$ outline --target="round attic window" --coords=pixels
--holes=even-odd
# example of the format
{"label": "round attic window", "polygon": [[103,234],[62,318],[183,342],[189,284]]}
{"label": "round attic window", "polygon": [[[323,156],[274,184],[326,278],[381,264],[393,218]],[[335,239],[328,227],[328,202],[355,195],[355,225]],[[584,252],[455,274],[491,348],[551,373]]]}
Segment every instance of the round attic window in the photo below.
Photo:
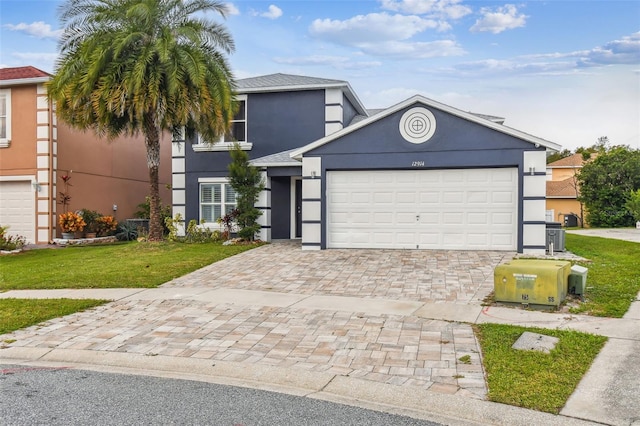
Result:
{"label": "round attic window", "polygon": [[436,129],[436,121],[434,116],[430,111],[425,108],[420,107],[416,107],[405,112],[400,119],[399,130],[404,139],[412,143],[417,144],[424,143],[432,137]]}

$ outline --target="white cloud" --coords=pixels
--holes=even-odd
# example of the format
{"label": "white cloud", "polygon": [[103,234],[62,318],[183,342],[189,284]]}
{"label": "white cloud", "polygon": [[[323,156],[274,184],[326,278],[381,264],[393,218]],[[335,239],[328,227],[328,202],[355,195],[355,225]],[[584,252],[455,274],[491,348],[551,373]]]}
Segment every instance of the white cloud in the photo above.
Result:
{"label": "white cloud", "polygon": [[51,25],[48,24],[42,21],[37,21],[30,24],[23,23],[15,24],[5,24],[4,27],[12,31],[22,32],[23,33],[42,39],[48,38],[53,39],[58,39],[62,33],[62,30],[52,30]]}
{"label": "white cloud", "polygon": [[459,4],[462,0],[381,0],[381,5],[383,9],[404,13],[421,15],[436,16],[445,19],[458,19],[471,13],[472,11],[469,7]]}
{"label": "white cloud", "polygon": [[230,3],[225,3],[226,11],[226,13],[230,16],[236,15],[240,15],[240,11],[239,10],[234,4],[229,2]]}
{"label": "white cloud", "polygon": [[583,56],[579,62],[580,66],[591,66],[617,64],[635,64],[640,63],[640,32],[636,32],[630,36],[626,36],[619,40],[615,40],[605,44],[604,46],[594,48]]}
{"label": "white cloud", "polygon": [[525,73],[566,74],[578,72],[585,73],[585,69],[610,65],[631,65],[640,63],[640,31],[589,50],[523,55],[507,60],[497,60],[493,59],[459,64],[455,67],[458,71],[471,72],[475,74],[486,73]]}
{"label": "white cloud", "polygon": [[393,57],[397,57],[415,59],[420,59],[438,57],[461,56],[467,52],[453,40],[439,40],[430,42],[412,42],[390,41],[379,43],[361,43],[357,45],[362,51],[371,55]]}
{"label": "white cloud", "polygon": [[480,12],[483,16],[476,21],[474,25],[470,29],[471,32],[490,32],[494,34],[497,34],[506,30],[512,29],[525,26],[528,16],[518,12],[516,5],[508,4],[494,10],[490,8],[482,8]]}
{"label": "white cloud", "polygon": [[268,10],[268,11],[260,13],[258,13],[258,15],[265,18],[274,20],[277,19],[282,16],[283,12],[280,8],[274,5],[269,5]]}
{"label": "white cloud", "polygon": [[559,75],[570,74],[575,72],[575,62],[571,61],[561,61],[557,62],[543,61],[527,61],[522,57],[506,60],[500,60],[492,59],[456,64],[455,70],[465,75],[482,76],[482,75],[495,77],[507,74],[520,74]]}
{"label": "white cloud", "polygon": [[363,69],[367,69],[381,66],[383,64],[378,61],[353,61],[353,59],[343,56],[314,55],[310,56],[286,58],[280,57],[273,58],[274,62],[281,64],[292,65],[315,66],[330,66],[339,69],[348,69],[352,70]]}
{"label": "white cloud", "polygon": [[311,35],[343,45],[353,46],[363,43],[373,43],[394,40],[405,40],[428,29],[434,29],[438,30],[448,28],[448,24],[428,19],[424,19],[414,15],[408,16],[396,14],[392,15],[385,13],[373,13],[366,15],[359,15],[346,20],[316,19],[312,23],[309,29]]}
{"label": "white cloud", "polygon": [[58,57],[58,53],[29,52],[12,52],[11,56],[19,59],[25,61],[51,62],[54,62]]}

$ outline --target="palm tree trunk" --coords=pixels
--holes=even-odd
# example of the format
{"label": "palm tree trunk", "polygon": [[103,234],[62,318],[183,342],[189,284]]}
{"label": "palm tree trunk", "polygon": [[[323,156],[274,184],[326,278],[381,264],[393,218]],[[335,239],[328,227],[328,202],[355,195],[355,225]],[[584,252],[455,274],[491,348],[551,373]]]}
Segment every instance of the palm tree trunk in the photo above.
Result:
{"label": "palm tree trunk", "polygon": [[160,153],[159,130],[155,122],[155,118],[153,114],[147,114],[145,117],[144,129],[145,127],[145,142],[147,154],[147,164],[149,172],[150,194],[149,192],[150,202],[149,241],[161,241],[163,238],[163,228],[161,222],[159,187],[159,173]]}

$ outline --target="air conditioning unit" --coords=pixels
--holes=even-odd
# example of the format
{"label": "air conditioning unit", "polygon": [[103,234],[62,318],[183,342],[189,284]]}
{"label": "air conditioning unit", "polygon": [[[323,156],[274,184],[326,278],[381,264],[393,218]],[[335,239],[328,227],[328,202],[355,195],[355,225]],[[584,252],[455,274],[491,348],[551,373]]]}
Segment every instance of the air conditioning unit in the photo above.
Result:
{"label": "air conditioning unit", "polygon": [[[546,228],[546,248],[548,252],[555,251],[565,251],[565,229]],[[553,243],[553,247],[551,247],[551,243]]]}

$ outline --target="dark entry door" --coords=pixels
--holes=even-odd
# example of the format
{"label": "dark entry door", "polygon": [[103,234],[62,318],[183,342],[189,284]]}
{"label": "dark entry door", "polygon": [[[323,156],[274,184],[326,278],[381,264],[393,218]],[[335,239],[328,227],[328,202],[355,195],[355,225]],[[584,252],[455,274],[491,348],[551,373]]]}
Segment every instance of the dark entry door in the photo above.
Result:
{"label": "dark entry door", "polygon": [[294,238],[301,238],[302,230],[302,180],[298,178],[295,182],[295,234]]}

